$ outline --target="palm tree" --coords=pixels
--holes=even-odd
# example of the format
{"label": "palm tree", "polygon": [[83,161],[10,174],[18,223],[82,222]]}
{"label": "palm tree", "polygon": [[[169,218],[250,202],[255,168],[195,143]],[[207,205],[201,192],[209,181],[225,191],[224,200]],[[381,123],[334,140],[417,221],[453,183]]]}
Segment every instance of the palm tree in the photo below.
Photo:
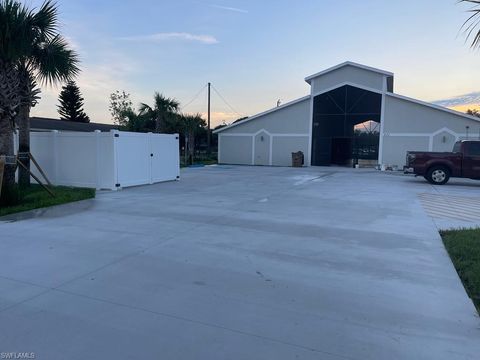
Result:
{"label": "palm tree", "polygon": [[474,116],[478,118],[480,118],[480,111],[476,109],[469,109],[465,112],[469,115]]}
{"label": "palm tree", "polygon": [[480,0],[458,0],[461,2],[469,3],[475,5],[467,12],[471,13],[470,17],[465,21],[462,27],[468,39],[472,39],[471,47],[476,48],[480,47]]}
{"label": "palm tree", "polygon": [[[35,14],[31,13],[34,25],[32,29],[36,34],[31,44],[29,53],[25,53],[18,62],[21,101],[15,121],[19,130],[19,152],[30,152],[30,111],[38,102],[40,91],[38,87],[38,82],[48,85],[53,85],[63,82],[68,82],[79,73],[77,54],[69,48],[65,39],[57,33],[58,29],[58,7],[50,1],[46,1]],[[19,184],[25,186],[30,185],[30,173],[20,166],[19,171]],[[22,160],[25,166],[30,167],[29,157]]]}
{"label": "palm tree", "polygon": [[158,132],[166,131],[170,123],[175,120],[176,115],[179,109],[180,105],[178,101],[172,98],[165,97],[165,96],[155,91],[154,98],[154,103],[153,107],[150,106],[144,103],[140,103],[139,113],[141,116],[145,116],[150,118],[155,121],[155,132],[160,133]]}
{"label": "palm tree", "polygon": [[[28,45],[33,40],[34,36],[29,30],[30,24],[30,14],[25,7],[14,1],[10,0],[0,0],[0,155],[12,156],[14,153],[13,143],[14,119],[18,108],[20,104],[20,85],[17,64],[23,54],[28,51]],[[3,187],[6,188],[11,187],[15,182],[14,165],[7,165],[4,172]]]}
{"label": "palm tree", "polygon": [[207,124],[200,114],[189,115],[181,114],[178,118],[179,125],[180,131],[185,137],[186,147],[185,151],[186,151],[189,163],[191,164],[193,161],[195,149],[195,140],[196,136],[201,130],[205,128]]}
{"label": "palm tree", "polygon": [[[57,17],[57,7],[50,1],[46,1],[36,13],[15,0],[0,0],[0,155],[14,156],[13,140],[14,124],[17,115],[22,107],[21,133],[22,139],[29,137],[29,132],[24,130],[29,124],[25,125],[25,118],[28,118],[29,107],[35,104],[38,99],[39,90],[36,85],[37,78],[51,84],[64,77],[66,65],[74,73],[78,71],[75,54],[66,48],[66,42],[56,32],[58,26]],[[5,168],[3,186],[9,187],[15,184],[15,166],[10,165]],[[70,54],[70,61],[64,62],[62,66],[59,58],[63,58]]]}

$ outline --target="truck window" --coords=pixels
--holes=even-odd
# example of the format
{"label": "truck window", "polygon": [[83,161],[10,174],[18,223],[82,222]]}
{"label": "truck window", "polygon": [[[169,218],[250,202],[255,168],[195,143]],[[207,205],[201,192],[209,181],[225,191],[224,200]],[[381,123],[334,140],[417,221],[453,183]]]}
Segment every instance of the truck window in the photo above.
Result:
{"label": "truck window", "polygon": [[460,153],[461,151],[461,142],[456,142],[454,145],[452,152],[455,153]]}
{"label": "truck window", "polygon": [[466,151],[467,155],[472,156],[480,156],[480,142],[469,142],[465,144],[466,146]]}

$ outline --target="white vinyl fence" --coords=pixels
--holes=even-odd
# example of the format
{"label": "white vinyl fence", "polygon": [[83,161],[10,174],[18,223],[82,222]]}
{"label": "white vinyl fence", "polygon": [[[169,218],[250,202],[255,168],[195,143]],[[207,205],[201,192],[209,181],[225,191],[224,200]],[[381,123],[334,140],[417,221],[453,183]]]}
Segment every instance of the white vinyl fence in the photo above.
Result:
{"label": "white vinyl fence", "polygon": [[[61,132],[57,131],[45,132],[31,132],[31,152],[53,184],[80,187],[89,187],[99,189],[113,189],[179,179],[179,136],[175,134],[134,133],[114,130],[109,132]],[[31,163],[32,173],[39,174]]]}

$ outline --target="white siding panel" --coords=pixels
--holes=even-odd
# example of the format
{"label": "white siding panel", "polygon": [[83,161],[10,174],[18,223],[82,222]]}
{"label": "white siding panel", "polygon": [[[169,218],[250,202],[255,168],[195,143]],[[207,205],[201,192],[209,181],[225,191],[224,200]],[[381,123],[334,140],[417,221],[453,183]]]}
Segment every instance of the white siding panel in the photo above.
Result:
{"label": "white siding panel", "polygon": [[[308,136],[298,136],[298,134],[308,134],[310,130],[310,97],[291,105],[266,114],[223,131],[219,135],[219,163],[227,164],[270,165],[291,166],[291,152],[301,150],[308,155]],[[282,143],[286,145],[285,149],[280,148]],[[290,142],[287,138],[291,138]]]}
{"label": "white siding panel", "polygon": [[385,101],[385,116],[384,133],[433,133],[445,127],[457,133],[466,133],[466,126],[470,126],[470,133],[478,134],[480,127],[480,121],[473,120],[454,114],[403,99],[387,95]]}
{"label": "white siding panel", "polygon": [[387,165],[395,165],[401,167],[405,166],[406,160],[406,151],[429,151],[429,146],[430,136],[385,136],[383,142],[383,163]]}
{"label": "white siding panel", "polygon": [[282,134],[295,133],[308,133],[309,129],[310,107],[310,103],[309,99],[305,99],[305,100],[295,104],[277,110],[266,114],[257,118],[226,130],[222,132],[222,134],[245,133],[249,133],[254,134],[260,130],[264,129],[271,133],[278,133]]}
{"label": "white siding panel", "polygon": [[221,164],[228,164],[251,165],[252,161],[253,136],[228,136],[219,134],[219,158],[218,162]]}
{"label": "white siding panel", "polygon": [[308,154],[309,138],[308,136],[293,136],[277,137],[273,136],[272,153],[272,165],[277,166],[291,166],[292,162],[292,158],[291,156],[292,152],[303,151],[305,158],[305,166],[309,164]]}
{"label": "white siding panel", "polygon": [[335,87],[338,85],[346,82],[353,83],[380,91],[383,91],[384,78],[385,76],[381,74],[351,66],[346,66],[322,75],[313,79],[311,83],[312,87],[311,88],[312,94],[316,94]]}

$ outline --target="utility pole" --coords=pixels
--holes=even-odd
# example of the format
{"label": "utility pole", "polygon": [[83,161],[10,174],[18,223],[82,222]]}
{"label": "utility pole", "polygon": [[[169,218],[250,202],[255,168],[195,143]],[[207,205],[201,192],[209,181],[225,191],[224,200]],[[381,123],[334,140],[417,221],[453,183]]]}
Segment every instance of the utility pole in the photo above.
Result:
{"label": "utility pole", "polygon": [[208,125],[207,134],[207,151],[209,155],[211,151],[211,106],[210,102],[211,96],[211,84],[212,83],[208,82],[208,103],[207,122],[207,127]]}

